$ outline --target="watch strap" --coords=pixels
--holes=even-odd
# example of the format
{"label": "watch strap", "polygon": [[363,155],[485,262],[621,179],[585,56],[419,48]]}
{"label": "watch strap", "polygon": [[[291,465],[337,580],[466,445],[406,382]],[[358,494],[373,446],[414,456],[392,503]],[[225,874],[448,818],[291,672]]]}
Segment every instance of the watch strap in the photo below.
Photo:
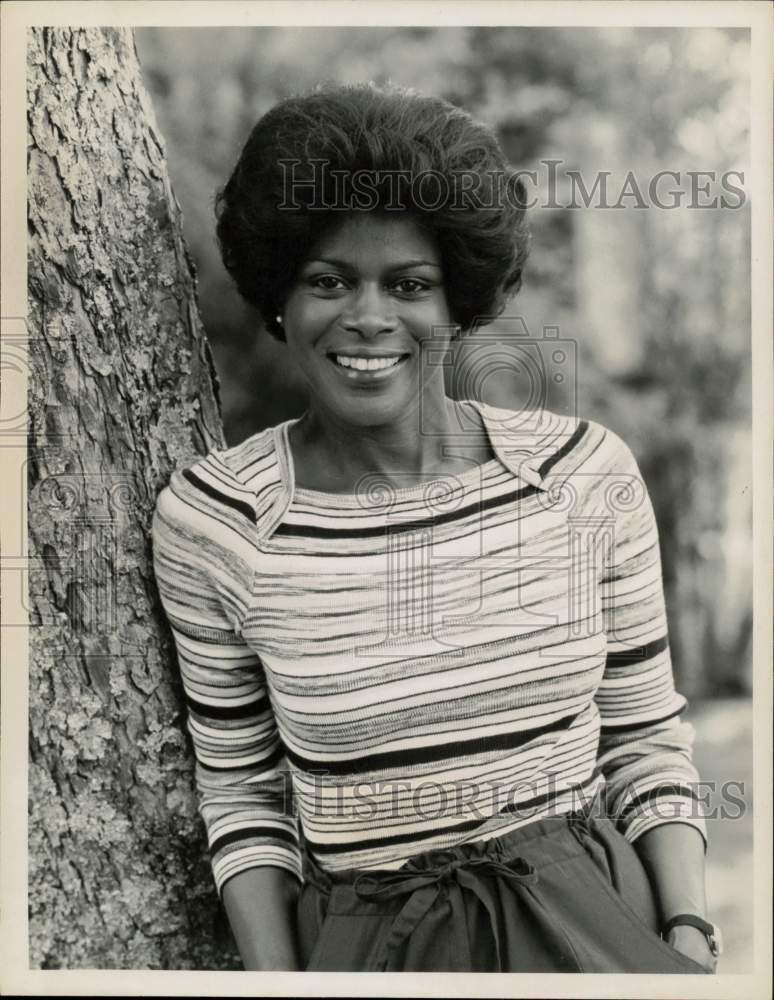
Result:
{"label": "watch strap", "polygon": [[717,955],[720,947],[719,936],[717,929],[713,924],[695,914],[689,914],[678,914],[670,918],[665,924],[662,930],[662,937],[666,939],[670,931],[675,927],[681,925],[687,925],[695,927],[704,934],[713,953]]}
{"label": "watch strap", "polygon": [[714,935],[715,929],[713,924],[705,920],[694,914],[679,914],[669,919],[664,926],[662,932],[664,938],[675,926],[682,925],[688,925],[696,927],[706,935]]}

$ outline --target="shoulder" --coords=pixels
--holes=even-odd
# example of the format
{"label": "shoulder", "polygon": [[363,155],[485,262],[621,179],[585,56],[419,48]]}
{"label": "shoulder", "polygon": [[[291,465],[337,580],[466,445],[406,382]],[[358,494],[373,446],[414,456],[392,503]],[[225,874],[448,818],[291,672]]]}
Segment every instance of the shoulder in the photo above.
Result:
{"label": "shoulder", "polygon": [[630,448],[614,431],[601,423],[578,415],[561,414],[545,408],[530,410],[515,410],[478,403],[477,407],[481,413],[494,448],[502,458],[519,461],[534,471],[542,478],[573,473],[610,472],[636,469],[636,462]]}
{"label": "shoulder", "polygon": [[213,449],[196,461],[174,470],[167,485],[160,492],[156,501],[153,526],[154,536],[167,529],[186,533],[221,534],[226,530],[245,532],[259,526],[270,512],[282,487],[283,480],[280,457],[276,447],[277,427],[270,427],[258,432],[239,444],[227,448]]}

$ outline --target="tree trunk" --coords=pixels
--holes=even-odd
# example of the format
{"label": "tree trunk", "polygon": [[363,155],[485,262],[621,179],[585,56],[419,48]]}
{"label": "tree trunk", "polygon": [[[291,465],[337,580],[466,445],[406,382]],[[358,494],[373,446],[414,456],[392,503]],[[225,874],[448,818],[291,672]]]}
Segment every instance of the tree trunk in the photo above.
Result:
{"label": "tree trunk", "polygon": [[156,594],[150,559],[149,528],[155,498],[175,466],[223,441],[214,370],[197,311],[193,271],[181,236],[180,212],[170,188],[161,140],[144,87],[129,29],[32,29],[28,35],[29,347],[30,352],[28,489],[30,649],[29,883],[31,968],[239,968],[217,901],[196,802],[182,696],[172,645]]}

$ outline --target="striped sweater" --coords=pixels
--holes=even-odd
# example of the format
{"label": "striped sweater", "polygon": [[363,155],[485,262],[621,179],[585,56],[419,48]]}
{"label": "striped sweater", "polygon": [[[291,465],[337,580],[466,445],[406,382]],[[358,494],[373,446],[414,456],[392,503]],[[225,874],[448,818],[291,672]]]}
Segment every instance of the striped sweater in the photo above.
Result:
{"label": "striped sweater", "polygon": [[296,487],[286,421],[176,471],[158,499],[153,522],[154,565],[159,591],[175,640],[196,760],[196,780],[218,891],[233,875],[258,865],[282,866],[302,879],[302,850],[308,850],[325,869],[396,868],[417,852],[496,836],[536,819],[574,809],[601,786],[620,830],[631,841],[661,822],[689,822],[707,836],[691,756],[694,729],[680,717],[687,703],[674,687],[667,634],[657,530],[649,497],[630,450],[615,434],[597,423],[559,416],[546,410],[518,413],[468,401],[468,412],[487,432],[495,457],[458,475],[395,489],[375,476],[365,478],[354,495],[325,493]]}

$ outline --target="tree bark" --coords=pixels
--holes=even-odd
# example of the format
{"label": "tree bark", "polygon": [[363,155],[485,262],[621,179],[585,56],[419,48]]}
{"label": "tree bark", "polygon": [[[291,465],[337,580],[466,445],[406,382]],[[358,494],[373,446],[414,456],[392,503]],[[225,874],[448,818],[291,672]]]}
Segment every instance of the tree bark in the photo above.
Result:
{"label": "tree bark", "polygon": [[30,350],[28,492],[30,655],[29,857],[30,965],[34,968],[239,968],[214,890],[193,784],[193,757],[184,728],[185,715],[174,652],[154,586],[148,529],[156,497],[174,467],[223,442],[215,374],[196,306],[195,276],[181,235],[180,210],[170,189],[164,152],[128,29],[31,29],[28,38],[29,346]]}

